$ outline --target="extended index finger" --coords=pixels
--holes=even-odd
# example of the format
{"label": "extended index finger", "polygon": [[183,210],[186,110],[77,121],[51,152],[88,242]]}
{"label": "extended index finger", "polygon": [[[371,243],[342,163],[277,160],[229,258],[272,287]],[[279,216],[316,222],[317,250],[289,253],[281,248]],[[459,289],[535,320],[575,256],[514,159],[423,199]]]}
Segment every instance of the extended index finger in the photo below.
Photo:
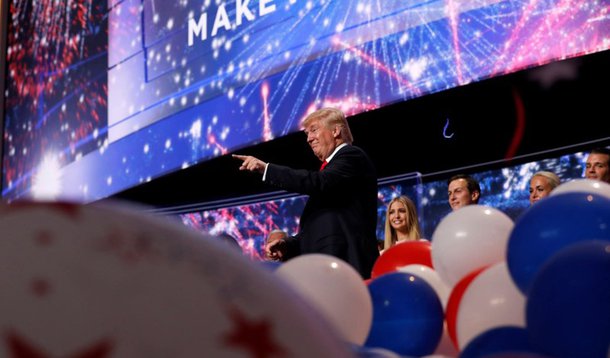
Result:
{"label": "extended index finger", "polygon": [[244,155],[241,155],[233,154],[232,157],[243,161],[247,159],[248,156]]}

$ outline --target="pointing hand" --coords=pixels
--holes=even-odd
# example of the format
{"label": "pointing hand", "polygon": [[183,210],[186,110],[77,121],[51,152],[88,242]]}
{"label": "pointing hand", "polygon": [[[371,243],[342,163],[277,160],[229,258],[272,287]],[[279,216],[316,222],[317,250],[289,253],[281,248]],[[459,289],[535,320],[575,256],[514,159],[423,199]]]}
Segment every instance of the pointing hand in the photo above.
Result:
{"label": "pointing hand", "polygon": [[239,169],[242,170],[247,170],[247,171],[263,173],[266,167],[266,163],[253,156],[241,155],[233,154],[232,157],[243,161]]}

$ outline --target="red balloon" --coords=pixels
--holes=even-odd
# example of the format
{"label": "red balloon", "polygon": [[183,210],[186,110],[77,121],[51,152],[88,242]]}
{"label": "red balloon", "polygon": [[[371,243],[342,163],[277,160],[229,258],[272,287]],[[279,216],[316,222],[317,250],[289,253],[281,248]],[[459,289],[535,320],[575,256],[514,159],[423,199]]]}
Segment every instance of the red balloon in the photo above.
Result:
{"label": "red balloon", "polygon": [[388,249],[378,258],[373,267],[371,277],[375,278],[386,273],[396,272],[401,267],[413,264],[418,264],[427,266],[433,269],[431,254],[431,246],[430,241],[420,240],[418,241],[409,241],[400,243],[393,246]]}
{"label": "red balloon", "polygon": [[459,350],[456,328],[457,316],[458,308],[464,293],[470,284],[481,272],[485,270],[488,266],[486,266],[476,269],[465,276],[454,286],[450,294],[445,311],[445,316],[448,334],[454,346]]}

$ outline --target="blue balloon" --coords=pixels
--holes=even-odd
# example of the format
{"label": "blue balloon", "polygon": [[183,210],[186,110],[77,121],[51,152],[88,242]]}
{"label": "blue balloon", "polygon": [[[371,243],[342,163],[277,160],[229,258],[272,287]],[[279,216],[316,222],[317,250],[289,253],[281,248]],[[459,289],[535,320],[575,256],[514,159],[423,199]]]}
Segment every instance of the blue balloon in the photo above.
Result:
{"label": "blue balloon", "polygon": [[373,305],[373,321],[365,346],[370,347],[381,347],[403,355],[420,356],[428,355],[434,352],[440,340],[443,330],[443,322],[444,318],[442,305],[434,289],[421,278],[415,275],[399,272],[382,275],[371,282],[368,287],[371,294]]}
{"label": "blue balloon", "polygon": [[278,261],[261,261],[261,265],[267,269],[271,271],[275,271],[282,263]]}
{"label": "blue balloon", "polygon": [[351,344],[351,348],[355,358],[408,358],[410,357],[399,355],[389,350],[384,349],[379,347],[373,348]]}
{"label": "blue balloon", "polygon": [[516,222],[508,241],[507,252],[507,264],[511,277],[519,289],[527,296],[534,277],[549,258],[555,253],[571,244],[586,240],[595,239],[610,240],[610,199],[591,193],[572,193],[560,194],[548,197],[529,208]]}
{"label": "blue balloon", "polygon": [[532,285],[526,305],[526,326],[532,343],[536,349],[557,358],[566,357],[608,357],[610,343],[610,241],[591,240],[575,244],[560,251],[548,261],[536,277]]}
{"label": "blue balloon", "polygon": [[524,328],[509,326],[504,326],[491,329],[480,334],[470,341],[461,353],[459,358],[470,358],[487,357],[492,354],[505,353],[533,353],[533,349],[528,339],[528,333]]}

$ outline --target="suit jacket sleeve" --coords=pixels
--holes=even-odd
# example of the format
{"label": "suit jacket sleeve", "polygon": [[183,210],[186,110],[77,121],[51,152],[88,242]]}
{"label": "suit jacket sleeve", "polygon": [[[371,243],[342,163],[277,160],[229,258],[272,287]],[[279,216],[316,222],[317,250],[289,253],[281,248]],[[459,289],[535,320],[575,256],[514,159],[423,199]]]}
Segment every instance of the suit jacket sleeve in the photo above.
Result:
{"label": "suit jacket sleeve", "polygon": [[[289,191],[312,196],[325,195],[345,189],[345,185],[351,182],[354,178],[364,175],[362,174],[375,176],[374,170],[369,164],[369,160],[359,148],[350,146],[346,146],[339,151],[323,171],[312,171],[300,169],[293,169],[288,167],[270,163],[267,172],[266,182],[272,185]],[[362,173],[362,171],[373,171],[369,173]]]}

